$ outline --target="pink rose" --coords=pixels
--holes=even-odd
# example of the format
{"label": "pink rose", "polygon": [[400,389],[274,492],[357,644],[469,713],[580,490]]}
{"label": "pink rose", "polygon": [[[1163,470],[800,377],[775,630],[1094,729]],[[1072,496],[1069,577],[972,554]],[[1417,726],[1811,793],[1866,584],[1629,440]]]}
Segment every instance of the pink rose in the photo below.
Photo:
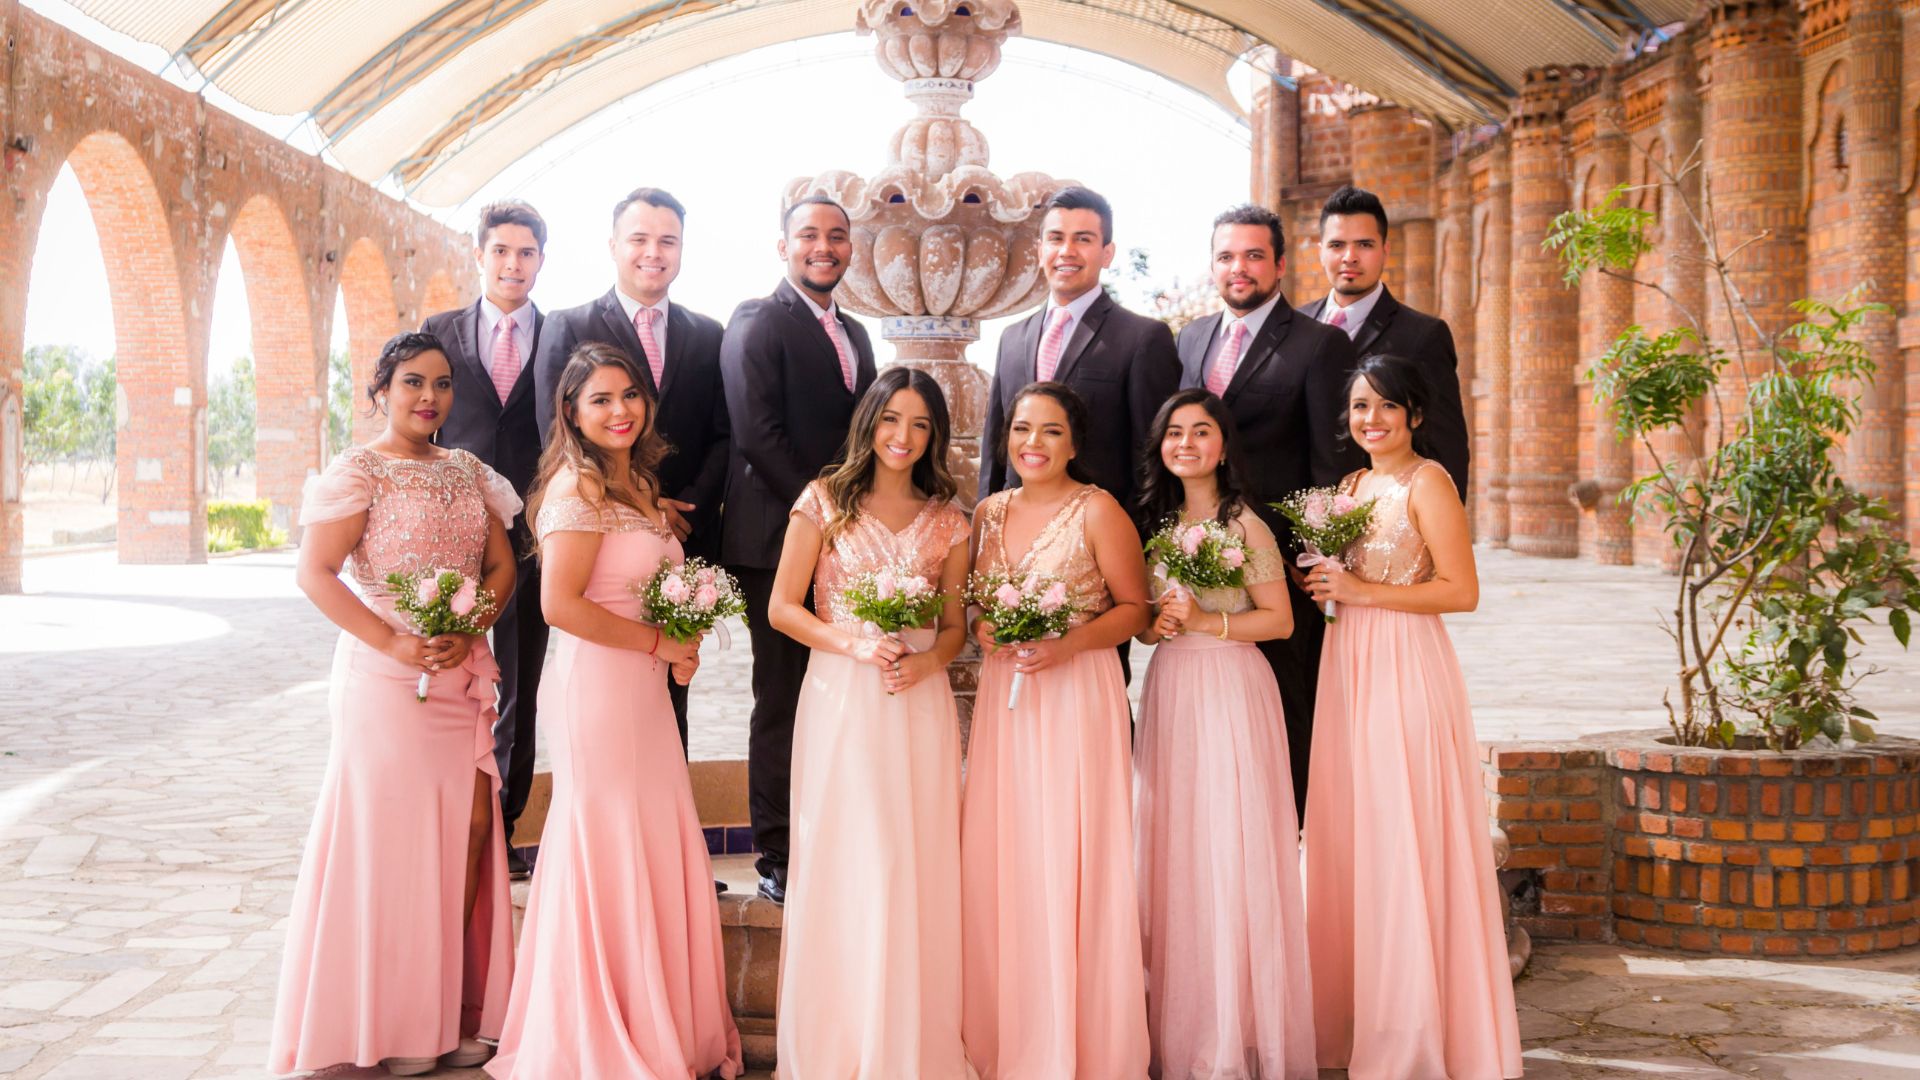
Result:
{"label": "pink rose", "polygon": [[417,583],[415,598],[418,605],[425,606],[432,604],[439,598],[438,573],[426,576]]}
{"label": "pink rose", "polygon": [[691,591],[684,577],[677,574],[669,574],[662,583],[660,590],[662,596],[668,601],[675,604],[683,603],[689,598]]}
{"label": "pink rose", "polygon": [[1067,601],[1066,585],[1061,582],[1056,582],[1048,587],[1040,599],[1038,605],[1041,611],[1046,614],[1051,614],[1059,610]]}
{"label": "pink rose", "polygon": [[1020,590],[1010,582],[1001,584],[994,592],[993,597],[997,604],[1004,608],[1013,609],[1019,606],[1023,598]]}
{"label": "pink rose", "polygon": [[901,591],[908,599],[918,599],[925,596],[932,588],[924,577],[917,575],[913,575],[905,578],[900,584]]}
{"label": "pink rose", "polygon": [[1181,548],[1185,554],[1191,557],[1198,554],[1206,538],[1206,531],[1203,526],[1193,525],[1182,533],[1180,543]]}
{"label": "pink rose", "polygon": [[1344,515],[1355,509],[1357,505],[1356,500],[1350,495],[1343,493],[1335,496],[1332,501],[1332,514],[1337,515]]}
{"label": "pink rose", "polygon": [[894,573],[889,570],[882,570],[874,576],[874,589],[877,599],[885,601],[893,599],[899,593]]}
{"label": "pink rose", "polygon": [[465,616],[472,613],[477,603],[477,583],[471,579],[465,579],[449,602],[449,606],[452,612],[458,615]]}
{"label": "pink rose", "polygon": [[1030,572],[1020,587],[1021,591],[1026,592],[1032,592],[1038,589],[1040,581],[1040,577],[1038,572]]}
{"label": "pink rose", "polygon": [[715,570],[711,567],[702,567],[696,572],[695,579],[696,583],[702,585],[712,585],[715,581]]}
{"label": "pink rose", "polygon": [[1229,546],[1224,548],[1221,553],[1221,561],[1230,569],[1239,569],[1244,565],[1245,557],[1243,550],[1237,547]]}
{"label": "pink rose", "polygon": [[700,584],[694,593],[694,603],[701,611],[709,611],[713,609],[719,598],[718,590],[713,584]]}

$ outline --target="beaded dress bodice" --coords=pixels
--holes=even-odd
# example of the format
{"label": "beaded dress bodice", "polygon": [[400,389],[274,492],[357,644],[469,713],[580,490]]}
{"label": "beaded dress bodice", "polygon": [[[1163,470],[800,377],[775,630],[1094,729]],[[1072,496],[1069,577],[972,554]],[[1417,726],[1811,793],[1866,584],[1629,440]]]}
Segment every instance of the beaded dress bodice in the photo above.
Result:
{"label": "beaded dress bodice", "polygon": [[388,592],[385,578],[394,571],[411,576],[432,569],[452,569],[477,580],[482,572],[490,512],[509,524],[521,505],[508,482],[467,451],[454,449],[446,457],[428,460],[390,457],[365,447],[353,447],[341,453],[323,474],[308,482],[301,513],[301,523],[310,525],[364,511],[367,516],[364,531],[348,557],[346,570],[367,596],[382,597]]}
{"label": "beaded dress bodice", "polygon": [[[1247,556],[1242,575],[1248,587],[1283,579],[1285,575],[1285,559],[1270,528],[1249,509],[1241,507],[1228,527],[1230,532],[1245,541]],[[1199,610],[1216,613],[1239,614],[1253,609],[1255,605],[1247,588],[1222,587],[1194,590],[1194,601]],[[1149,574],[1149,598],[1156,604],[1168,588],[1168,582],[1155,575]],[[1192,520],[1182,514],[1179,520],[1182,525],[1191,524]]]}
{"label": "beaded dress bodice", "polygon": [[1400,586],[1418,584],[1432,579],[1434,568],[1430,552],[1409,513],[1409,496],[1414,476],[1426,467],[1441,468],[1436,461],[1421,459],[1394,475],[1378,475],[1369,470],[1359,470],[1345,478],[1340,489],[1360,499],[1374,498],[1374,510],[1366,532],[1343,552],[1345,563],[1355,575],[1369,582]]}
{"label": "beaded dress bodice", "polygon": [[534,527],[536,538],[542,542],[555,531],[604,533],[604,537],[582,595],[624,618],[637,619],[642,611],[642,602],[632,589],[651,578],[667,560],[677,564],[684,557],[680,543],[664,523],[651,521],[637,510],[619,503],[597,504],[581,497],[568,495],[546,500],[539,510]]}
{"label": "beaded dress bodice", "polygon": [[[904,529],[897,534],[871,513],[859,512],[823,550],[816,564],[813,585],[814,608],[823,620],[844,629],[859,630],[863,624],[849,612],[844,596],[846,589],[862,576],[890,566],[921,577],[937,589],[945,560],[954,544],[965,542],[971,529],[965,513],[948,500],[930,499]],[[824,532],[835,512],[820,482],[807,486],[792,512],[805,517]]]}
{"label": "beaded dress bodice", "polygon": [[1019,489],[1000,492],[981,502],[974,511],[981,530],[974,570],[980,575],[1040,573],[1057,576],[1066,584],[1070,601],[1077,609],[1069,625],[1078,626],[1109,610],[1114,602],[1086,539],[1086,514],[1088,502],[1101,489],[1088,485],[1071,494],[1036,536],[1026,553],[1016,562],[1007,551],[1004,528],[1007,506]]}

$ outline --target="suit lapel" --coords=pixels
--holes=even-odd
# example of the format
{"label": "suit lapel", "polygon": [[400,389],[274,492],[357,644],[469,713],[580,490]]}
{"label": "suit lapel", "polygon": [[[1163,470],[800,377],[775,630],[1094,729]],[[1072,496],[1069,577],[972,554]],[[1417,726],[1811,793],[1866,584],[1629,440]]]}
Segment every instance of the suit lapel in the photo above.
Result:
{"label": "suit lapel", "polygon": [[[598,300],[598,313],[605,329],[614,343],[618,344],[638,366],[651,384],[652,380],[651,369],[634,326],[626,317],[624,308],[615,290],[610,290]],[[656,399],[661,395],[661,387],[652,386]]]}
{"label": "suit lapel", "polygon": [[[481,301],[476,301],[467,316],[454,321],[456,361],[466,365],[471,373],[486,389],[484,396],[491,414],[496,417],[503,411],[503,407],[481,355]],[[529,365],[523,361],[522,376]]]}
{"label": "suit lapel", "polygon": [[1400,305],[1383,284],[1381,293],[1367,319],[1354,339],[1356,355],[1365,356],[1390,323]]}
{"label": "suit lapel", "polygon": [[1103,292],[1087,310],[1084,317],[1074,329],[1056,370],[1055,380],[1065,382],[1099,330],[1114,304]]}
{"label": "suit lapel", "polygon": [[1206,356],[1225,316],[1222,311],[1196,320],[1189,337],[1198,346],[1182,357],[1182,387],[1199,387],[1204,385]]}
{"label": "suit lapel", "polygon": [[667,338],[661,383],[658,392],[661,399],[665,398],[675,384],[678,371],[685,361],[689,338],[692,328],[692,320],[682,307],[669,301],[668,312]]}
{"label": "suit lapel", "polygon": [[1259,333],[1247,347],[1247,353],[1237,365],[1223,399],[1231,403],[1272,359],[1290,331],[1295,312],[1282,297],[1269,313]]}
{"label": "suit lapel", "polygon": [[[844,393],[848,393],[840,366],[839,355],[826,330],[807,301],[790,282],[782,281],[776,292],[795,321],[801,324],[800,337],[811,345],[818,361],[830,371],[832,382]],[[849,349],[854,349],[853,339],[843,321],[840,329]],[[859,386],[858,356],[855,355],[855,383]]]}

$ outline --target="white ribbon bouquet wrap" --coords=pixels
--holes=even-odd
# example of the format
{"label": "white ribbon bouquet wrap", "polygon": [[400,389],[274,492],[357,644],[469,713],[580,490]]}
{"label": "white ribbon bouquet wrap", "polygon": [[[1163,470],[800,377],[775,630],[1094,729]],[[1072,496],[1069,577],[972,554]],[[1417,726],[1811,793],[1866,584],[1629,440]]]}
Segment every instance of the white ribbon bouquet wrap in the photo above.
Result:
{"label": "white ribbon bouquet wrap", "polygon": [[[983,618],[994,627],[993,640],[1003,646],[1061,637],[1066,633],[1079,607],[1071,602],[1065,582],[1056,576],[1034,572],[1019,576],[999,575],[976,575],[969,588],[970,601],[981,608]],[[1024,673],[1015,672],[1009,692],[1008,710],[1017,707],[1025,679]]]}
{"label": "white ribbon bouquet wrap", "polygon": [[[1365,534],[1373,513],[1374,500],[1360,501],[1334,487],[1315,487],[1301,490],[1272,505],[1289,520],[1295,540],[1303,547],[1295,562],[1309,574],[1320,565],[1329,564],[1346,568],[1341,553]],[[1322,606],[1323,619],[1329,623],[1336,621],[1335,603],[1329,599]]]}
{"label": "white ribbon bouquet wrap", "polygon": [[665,558],[655,573],[632,587],[633,593],[642,601],[642,619],[660,630],[662,635],[682,643],[710,630],[715,630],[722,650],[729,644],[723,620],[729,616],[745,613],[746,603],[736,580],[724,570],[695,557],[676,563]]}
{"label": "white ribbon bouquet wrap", "polygon": [[1169,598],[1183,594],[1191,597],[1198,589],[1243,588],[1245,584],[1246,547],[1244,541],[1217,521],[1183,522],[1174,517],[1145,544],[1145,555],[1151,564],[1153,576],[1164,584],[1163,596]]}
{"label": "white ribbon bouquet wrap", "polygon": [[[412,575],[396,572],[387,575],[387,585],[394,602],[394,609],[418,636],[429,638],[455,633],[473,635],[485,634],[485,628],[481,621],[497,607],[497,599],[474,579],[456,570],[438,567]],[[416,701],[426,702],[433,672],[422,672],[416,686]]]}

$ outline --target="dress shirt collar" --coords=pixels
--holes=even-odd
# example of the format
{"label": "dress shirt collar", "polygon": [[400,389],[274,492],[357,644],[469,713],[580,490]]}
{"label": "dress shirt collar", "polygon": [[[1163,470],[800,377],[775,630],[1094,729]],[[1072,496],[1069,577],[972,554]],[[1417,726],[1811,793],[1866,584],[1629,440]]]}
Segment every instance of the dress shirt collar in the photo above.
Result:
{"label": "dress shirt collar", "polygon": [[1072,329],[1076,331],[1085,318],[1087,312],[1104,290],[1097,284],[1065,305],[1056,304],[1049,298],[1043,330],[1051,326],[1055,311],[1063,306],[1071,314],[1073,321]]}
{"label": "dress shirt collar", "polygon": [[1243,350],[1247,348],[1260,332],[1268,318],[1282,298],[1282,294],[1277,288],[1274,295],[1258,308],[1243,317],[1236,316],[1229,310],[1224,311],[1216,335],[1217,339],[1223,342],[1233,323],[1236,319],[1246,325],[1246,336],[1242,346]]}
{"label": "dress shirt collar", "polygon": [[664,297],[657,303],[649,305],[630,297],[616,286],[615,293],[629,323],[636,323],[639,311],[644,307],[650,307],[657,312],[656,329],[665,323],[669,309],[669,299]]}
{"label": "dress shirt collar", "polygon": [[815,300],[806,288],[795,287],[794,291],[799,295],[811,310],[817,319],[824,316],[838,321],[836,304],[830,300],[829,304],[823,309]]}
{"label": "dress shirt collar", "polygon": [[1351,339],[1356,337],[1384,291],[1384,281],[1377,283],[1371,291],[1343,308],[1336,307],[1335,294],[1329,294],[1327,301],[1323,306],[1320,321],[1324,323],[1330,322],[1334,310],[1345,310],[1346,324],[1342,327]]}

